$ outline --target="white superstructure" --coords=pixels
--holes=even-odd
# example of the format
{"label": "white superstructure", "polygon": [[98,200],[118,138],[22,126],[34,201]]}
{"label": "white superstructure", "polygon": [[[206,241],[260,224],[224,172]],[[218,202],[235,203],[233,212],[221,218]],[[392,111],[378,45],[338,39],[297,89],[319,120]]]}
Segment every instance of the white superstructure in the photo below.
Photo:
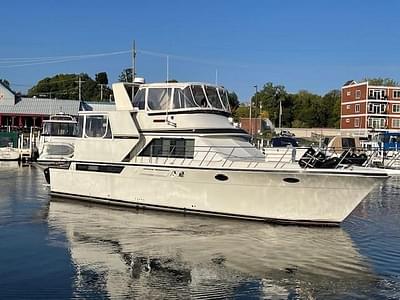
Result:
{"label": "white superstructure", "polygon": [[[227,92],[221,87],[200,83],[118,84],[113,85],[117,111],[99,112],[84,112],[80,114],[82,137],[75,141],[74,155],[68,168],[50,168],[51,194],[56,195],[122,205],[143,206],[158,209],[177,210],[187,212],[202,213],[285,222],[336,224],[344,220],[373,188],[375,184],[388,177],[385,172],[366,170],[359,172],[351,170],[311,169],[302,169],[290,162],[266,162],[263,154],[248,142],[248,136],[244,131],[233,126],[228,117],[230,113]],[[135,95],[131,102],[130,93]]]}
{"label": "white superstructure", "polygon": [[38,156],[37,160],[39,164],[49,165],[56,164],[61,164],[72,157],[74,152],[74,143],[76,138],[79,134],[77,120],[72,116],[61,113],[50,116],[49,120],[43,120],[43,128],[39,140],[37,148],[38,152]]}

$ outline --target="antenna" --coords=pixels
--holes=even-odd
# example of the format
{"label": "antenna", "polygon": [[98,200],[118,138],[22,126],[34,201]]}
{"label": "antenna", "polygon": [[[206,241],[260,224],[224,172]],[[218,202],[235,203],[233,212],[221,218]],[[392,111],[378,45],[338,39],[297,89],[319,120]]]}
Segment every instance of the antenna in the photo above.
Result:
{"label": "antenna", "polygon": [[166,81],[168,84],[169,80],[169,55],[167,55],[166,59],[167,58],[166,71],[167,79]]}
{"label": "antenna", "polygon": [[136,75],[136,49],[135,40],[133,40],[132,51],[132,83],[134,82]]}

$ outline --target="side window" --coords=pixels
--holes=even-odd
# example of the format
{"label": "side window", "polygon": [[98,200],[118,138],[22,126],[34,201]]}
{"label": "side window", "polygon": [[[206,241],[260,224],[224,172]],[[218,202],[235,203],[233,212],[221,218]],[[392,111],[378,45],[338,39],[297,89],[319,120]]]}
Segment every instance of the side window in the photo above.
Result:
{"label": "side window", "polygon": [[96,116],[87,116],[86,118],[85,129],[85,133],[86,137],[99,137],[104,138],[102,137],[107,137],[107,133],[108,124],[108,118],[105,116],[98,115]]}
{"label": "side window", "polygon": [[159,139],[153,139],[144,149],[138,156],[162,157],[187,158],[194,158],[194,139],[173,139],[161,138]]}
{"label": "side window", "polygon": [[183,108],[183,106],[181,100],[181,93],[178,92],[181,91],[177,88],[175,88],[174,91],[173,101],[173,105],[172,108],[175,109]]}
{"label": "side window", "polygon": [[140,89],[136,94],[133,101],[133,105],[134,107],[138,107],[141,111],[142,110],[145,108],[145,93],[146,89]]}
{"label": "side window", "polygon": [[209,105],[203,90],[202,86],[198,85],[194,85],[193,87],[192,85],[193,97],[194,95],[195,102],[198,106],[206,108],[207,107],[209,107]]}
{"label": "side window", "polygon": [[172,89],[170,88],[149,88],[148,91],[148,108],[152,110],[168,110],[170,102]]}
{"label": "side window", "polygon": [[78,119],[78,121],[76,129],[76,136],[78,137],[82,137],[83,131],[84,122],[84,118],[83,116],[79,116]]}
{"label": "side window", "polygon": [[208,86],[206,86],[206,91],[210,104],[211,102],[212,107],[219,109],[222,109],[222,105],[220,100],[219,99],[216,88]]}

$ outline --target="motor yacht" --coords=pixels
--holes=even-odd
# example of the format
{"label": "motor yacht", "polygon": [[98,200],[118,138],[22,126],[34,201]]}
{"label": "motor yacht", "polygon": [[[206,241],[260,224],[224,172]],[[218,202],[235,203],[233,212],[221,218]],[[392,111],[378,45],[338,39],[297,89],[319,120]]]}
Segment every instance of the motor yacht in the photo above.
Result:
{"label": "motor yacht", "polygon": [[301,169],[296,162],[267,162],[263,153],[249,143],[249,136],[244,130],[234,127],[231,121],[227,91],[221,87],[203,83],[187,82],[183,83],[113,83],[116,111],[97,111],[81,112],[79,116],[80,137],[75,140],[74,154],[66,168],[51,167],[45,171],[52,195],[111,204],[214,215],[288,223],[338,225],[346,218],[378,183],[389,177],[385,172],[377,170]]}
{"label": "motor yacht", "polygon": [[42,131],[39,140],[37,148],[37,162],[43,165],[64,164],[66,160],[72,157],[74,152],[74,142],[78,134],[77,120],[72,116],[61,112],[52,116],[47,120],[43,121]]}

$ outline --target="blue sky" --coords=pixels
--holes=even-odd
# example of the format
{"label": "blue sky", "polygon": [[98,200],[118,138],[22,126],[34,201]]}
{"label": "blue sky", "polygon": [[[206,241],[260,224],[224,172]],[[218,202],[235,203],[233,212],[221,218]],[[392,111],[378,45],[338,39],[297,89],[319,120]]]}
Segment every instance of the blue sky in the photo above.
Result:
{"label": "blue sky", "polygon": [[14,89],[24,91],[42,78],[60,73],[85,72],[94,77],[96,72],[107,71],[110,81],[116,81],[122,69],[130,66],[130,53],[55,63],[20,66],[22,61],[10,59],[68,56],[115,52],[129,50],[135,39],[139,52],[137,58],[137,72],[149,82],[166,80],[166,57],[155,53],[169,54],[169,77],[182,81],[197,81],[216,82],[216,69],[219,83],[238,94],[241,101],[246,101],[254,92],[254,85],[261,86],[267,82],[285,85],[288,91],[293,92],[303,89],[320,94],[339,87],[347,80],[368,77],[391,77],[400,82],[399,66],[400,34],[400,1],[358,1],[354,0],[338,1],[308,0],[298,1],[258,1],[252,0],[220,1],[75,1],[48,0],[34,1],[21,0],[2,3],[0,18],[0,77],[10,81]]}

